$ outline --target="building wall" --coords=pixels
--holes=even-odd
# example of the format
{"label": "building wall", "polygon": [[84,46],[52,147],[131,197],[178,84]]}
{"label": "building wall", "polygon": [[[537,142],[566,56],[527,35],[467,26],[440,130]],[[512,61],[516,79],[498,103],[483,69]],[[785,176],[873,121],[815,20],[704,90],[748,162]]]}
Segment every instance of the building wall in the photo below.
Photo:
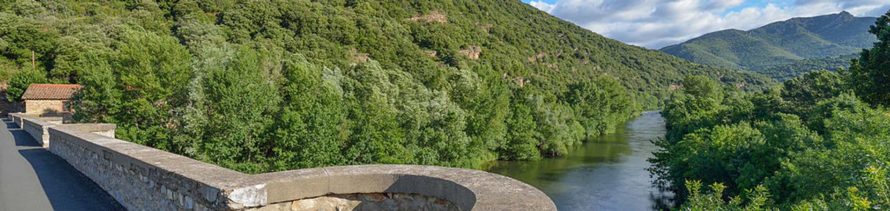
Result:
{"label": "building wall", "polygon": [[64,108],[68,101],[62,100],[25,100],[25,114],[34,114],[38,115],[58,113],[62,113],[68,110]]}

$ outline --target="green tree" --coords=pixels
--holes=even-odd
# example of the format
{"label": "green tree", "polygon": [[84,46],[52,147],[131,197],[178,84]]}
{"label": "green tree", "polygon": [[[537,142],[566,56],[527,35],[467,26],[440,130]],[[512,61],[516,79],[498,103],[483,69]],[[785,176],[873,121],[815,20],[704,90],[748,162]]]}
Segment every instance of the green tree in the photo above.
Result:
{"label": "green tree", "polygon": [[619,85],[614,79],[607,77],[600,77],[595,80],[572,84],[568,85],[568,92],[565,97],[567,102],[571,105],[576,113],[575,116],[585,129],[585,139],[589,140],[598,136],[613,131],[615,123],[622,122],[630,117],[632,113],[636,112],[634,103],[624,88]]}
{"label": "green tree", "polygon": [[350,80],[344,81],[345,91],[349,93],[347,97],[349,104],[349,114],[352,118],[351,131],[349,139],[345,145],[346,149],[347,163],[354,164],[379,163],[393,164],[408,163],[414,160],[412,152],[407,149],[408,140],[405,139],[405,132],[399,125],[398,116],[399,112],[393,105],[398,92],[397,86],[390,81],[389,71],[384,69],[379,64],[373,63],[359,66],[345,74]]}
{"label": "green tree", "polygon": [[203,58],[211,61],[197,69],[199,76],[192,84],[192,101],[186,115],[195,118],[199,116],[203,120],[191,122],[204,124],[186,126],[191,129],[199,128],[200,133],[193,134],[192,140],[200,144],[195,151],[198,157],[232,168],[249,172],[258,172],[268,168],[266,162],[271,155],[272,144],[268,135],[272,130],[279,108],[280,96],[275,82],[269,75],[270,71],[261,65],[267,58],[255,50],[243,46],[232,49],[223,48],[212,54],[218,54]]}
{"label": "green tree", "polygon": [[7,99],[11,102],[16,101],[20,101],[22,96],[27,89],[31,84],[42,83],[47,82],[46,76],[43,72],[37,71],[26,70],[19,72],[15,73],[9,81],[7,92]]}
{"label": "green tree", "polygon": [[287,169],[325,166],[342,164],[346,159],[341,152],[344,148],[349,134],[348,121],[345,115],[347,111],[344,106],[343,92],[337,83],[336,79],[324,80],[322,69],[308,63],[299,56],[295,56],[285,64],[285,75],[287,80],[282,88],[282,92],[284,100],[283,109],[280,115],[280,122],[276,123],[276,137],[274,143],[275,158],[273,162],[276,169]]}
{"label": "green tree", "polygon": [[520,92],[514,94],[511,105],[510,116],[507,120],[507,143],[504,147],[505,154],[503,155],[506,159],[517,160],[533,160],[540,159],[541,155],[538,148],[540,143],[536,136],[536,125],[534,119],[532,108],[526,104],[526,98]]}
{"label": "green tree", "polygon": [[107,57],[93,56],[88,58],[108,58],[107,66],[102,60],[96,61],[97,66],[87,71],[98,75],[85,77],[81,83],[88,88],[79,98],[77,110],[98,112],[79,116],[80,121],[103,120],[118,124],[117,136],[123,139],[163,149],[171,149],[171,134],[175,127],[173,109],[183,105],[186,99],[185,87],[190,77],[190,68],[191,56],[174,38],[134,29],[123,32],[114,52]]}
{"label": "green tree", "polygon": [[110,62],[113,62],[113,58],[109,58],[111,55],[103,55],[93,52],[87,52],[83,56],[88,62],[85,69],[80,71],[85,74],[80,77],[80,83],[85,86],[74,96],[73,105],[77,112],[74,113],[74,119],[83,122],[116,122],[115,118],[122,110],[123,90],[119,89],[119,83]]}
{"label": "green tree", "polygon": [[850,80],[857,94],[868,102],[880,105],[890,105],[890,63],[886,62],[890,60],[890,11],[876,20],[875,25],[871,26],[869,32],[877,36],[878,40],[871,49],[863,50],[858,61],[854,61],[851,65],[850,76]]}
{"label": "green tree", "polygon": [[534,105],[537,139],[541,141],[540,150],[542,154],[553,157],[567,154],[569,149],[574,146],[581,144],[586,137],[586,130],[575,118],[572,108],[562,103],[555,102],[555,96],[548,96],[546,101],[544,97],[536,97],[531,100],[532,107]]}
{"label": "green tree", "polygon": [[53,68],[56,55],[56,49],[58,45],[58,34],[53,30],[47,30],[41,27],[39,22],[26,18],[4,12],[0,12],[0,55],[12,61],[24,69],[44,72]]}
{"label": "green tree", "polygon": [[[825,71],[816,71],[790,80],[783,83],[783,87],[780,92],[783,102],[782,108],[783,112],[799,115],[809,122],[809,117],[817,117],[817,115],[812,114],[818,102],[838,96],[845,90],[846,85],[841,76],[836,73]],[[818,124],[818,122],[813,122],[813,124]]]}
{"label": "green tree", "polygon": [[[887,146],[890,122],[890,115],[880,108],[873,108],[853,95],[837,89],[837,75],[822,73],[813,73],[787,82],[779,90],[736,97],[731,93],[724,104],[749,104],[755,108],[740,112],[729,109],[721,109],[707,118],[721,120],[688,132],[678,131],[690,126],[681,124],[671,129],[680,138],[655,141],[663,149],[656,152],[650,161],[655,165],[649,171],[658,176],[657,183],[665,188],[673,189],[683,202],[684,209],[707,210],[741,209],[746,202],[738,197],[730,197],[728,204],[724,200],[728,196],[745,196],[745,190],[761,189],[768,194],[767,201],[759,207],[763,209],[791,209],[864,210],[887,206],[888,186],[887,168],[880,164],[890,160]],[[687,180],[701,181],[707,184],[721,184],[717,195],[699,195],[700,184],[696,187],[688,186]],[[686,107],[667,107],[664,113],[679,113],[675,109],[686,109]],[[792,114],[781,113],[785,110],[800,111],[805,119]],[[779,103],[774,102],[780,102],[789,108],[778,109]],[[805,110],[798,108],[789,105],[806,106]],[[726,108],[739,107],[734,105],[721,105]],[[669,106],[679,102],[667,102]]]}
{"label": "green tree", "polygon": [[[888,170],[886,166],[880,164],[890,160],[890,148],[887,144],[890,140],[890,116],[879,110],[870,109],[867,104],[854,102],[858,100],[847,95],[843,95],[819,104],[822,110],[830,110],[828,117],[824,118],[826,142],[822,148],[812,148],[805,150],[797,150],[802,153],[793,154],[783,165],[784,170],[778,177],[789,183],[785,190],[792,190],[788,197],[789,201],[812,198],[824,193],[826,190],[835,192],[837,196],[833,196],[831,200],[852,201],[849,194],[850,188],[856,188],[856,200],[867,201],[872,206],[888,206],[890,193]],[[831,100],[848,105],[839,107]]]}
{"label": "green tree", "polygon": [[465,132],[471,139],[471,157],[480,162],[497,159],[496,148],[506,145],[507,126],[505,122],[508,117],[508,109],[510,102],[510,90],[507,84],[489,67],[479,67],[473,70],[461,70],[460,75],[454,76],[451,83],[453,87],[450,93],[454,102],[467,111]]}
{"label": "green tree", "polygon": [[723,109],[723,89],[717,82],[708,78],[701,76],[691,76],[685,78],[682,84],[682,92],[673,94],[665,103],[665,107],[662,113],[666,120],[668,129],[668,140],[678,140],[682,138],[682,134],[688,133],[700,128],[706,128],[714,125],[716,120],[715,116]]}

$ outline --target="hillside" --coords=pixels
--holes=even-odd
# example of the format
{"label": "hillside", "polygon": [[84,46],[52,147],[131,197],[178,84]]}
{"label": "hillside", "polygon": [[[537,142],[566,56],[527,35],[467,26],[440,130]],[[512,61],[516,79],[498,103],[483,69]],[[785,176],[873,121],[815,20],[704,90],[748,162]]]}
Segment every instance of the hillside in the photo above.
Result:
{"label": "hillside", "polygon": [[[13,74],[10,86],[43,81],[80,83],[86,86],[75,105],[78,121],[110,122],[119,124],[117,137],[249,172],[331,165],[374,163],[410,163],[470,167],[495,159],[523,160],[565,154],[567,148],[610,130],[643,108],[654,108],[676,83],[689,75],[703,75],[747,89],[757,89],[769,80],[758,76],[699,65],[652,50],[627,45],[596,34],[514,0],[487,1],[453,0],[429,1],[226,1],[66,1],[46,2],[26,1],[0,6],[0,66]],[[32,49],[36,59],[37,72],[31,70]]]}
{"label": "hillside", "polygon": [[666,47],[661,50],[667,53],[698,63],[728,68],[748,69],[768,75],[785,74],[770,72],[777,69],[771,67],[779,65],[786,65],[809,59],[825,59],[857,53],[864,48],[869,48],[876,39],[868,33],[868,27],[874,23],[875,17],[855,17],[846,11],[841,13],[814,17],[798,18],[772,23],[762,27],[747,31],[733,30],[727,30],[710,33],[683,43]]}
{"label": "hillside", "polygon": [[780,81],[786,81],[813,71],[823,70],[836,71],[842,69],[849,69],[851,60],[860,58],[858,54],[851,54],[842,56],[808,59],[798,60],[788,64],[771,65],[761,68],[758,72],[762,73],[762,74]]}

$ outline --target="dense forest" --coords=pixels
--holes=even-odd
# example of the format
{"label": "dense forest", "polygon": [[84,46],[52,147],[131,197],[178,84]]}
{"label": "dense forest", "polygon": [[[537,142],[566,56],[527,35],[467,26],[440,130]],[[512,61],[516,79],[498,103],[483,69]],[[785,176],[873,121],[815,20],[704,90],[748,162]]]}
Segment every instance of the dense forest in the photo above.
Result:
{"label": "dense forest", "polygon": [[794,61],[788,64],[769,65],[753,71],[783,82],[805,74],[811,72],[822,70],[835,71],[849,68],[851,60],[858,58],[858,54],[851,54],[842,56],[822,58],[798,60],[799,61]]}
{"label": "dense forest", "polygon": [[824,69],[836,69],[840,63],[845,69],[849,61],[848,56],[859,53],[861,49],[870,47],[872,43],[876,41],[875,37],[867,32],[869,26],[875,21],[875,17],[856,17],[846,11],[841,13],[812,17],[793,18],[788,20],[776,22],[754,29],[746,31],[732,29],[710,33],[679,44],[666,47],[661,50],[670,54],[698,63],[720,67],[744,69],[753,71],[770,76],[775,79],[784,81],[808,72]]}
{"label": "dense forest", "polygon": [[684,202],[682,210],[879,210],[890,207],[890,114],[886,108],[890,103],[890,32],[890,12],[878,19],[869,31],[879,39],[872,49],[863,51],[858,59],[851,63],[850,69],[837,72],[819,71],[792,79],[773,89],[755,93],[742,93],[703,77],[689,77],[683,81],[683,89],[668,100],[663,111],[668,127],[666,138],[655,142],[664,149],[655,153],[651,170],[657,177],[658,186],[676,192]]}
{"label": "dense forest", "polygon": [[549,15],[519,1],[505,0],[477,2],[469,0],[401,1],[328,0],[208,1],[179,0],[137,1],[60,1],[3,0],[0,6],[0,79],[8,79],[10,100],[16,100],[30,83],[78,83],[84,85],[73,106],[76,121],[117,123],[117,137],[246,172],[260,172],[332,165],[379,163],[406,163],[465,167],[477,167],[491,159],[526,160],[565,154],[568,148],[611,130],[643,109],[654,108],[686,75],[702,75],[736,87],[755,90],[770,82],[765,77],[701,66],[668,55],[611,40]]}

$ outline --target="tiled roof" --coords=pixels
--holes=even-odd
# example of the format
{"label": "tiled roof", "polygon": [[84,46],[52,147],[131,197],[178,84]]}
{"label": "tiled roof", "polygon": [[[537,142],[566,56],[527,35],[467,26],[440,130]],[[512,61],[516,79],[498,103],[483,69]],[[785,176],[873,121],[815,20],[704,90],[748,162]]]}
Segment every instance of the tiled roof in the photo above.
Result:
{"label": "tiled roof", "polygon": [[31,84],[22,96],[22,100],[66,100],[71,99],[76,92],[81,88],[81,85],[73,84]]}

